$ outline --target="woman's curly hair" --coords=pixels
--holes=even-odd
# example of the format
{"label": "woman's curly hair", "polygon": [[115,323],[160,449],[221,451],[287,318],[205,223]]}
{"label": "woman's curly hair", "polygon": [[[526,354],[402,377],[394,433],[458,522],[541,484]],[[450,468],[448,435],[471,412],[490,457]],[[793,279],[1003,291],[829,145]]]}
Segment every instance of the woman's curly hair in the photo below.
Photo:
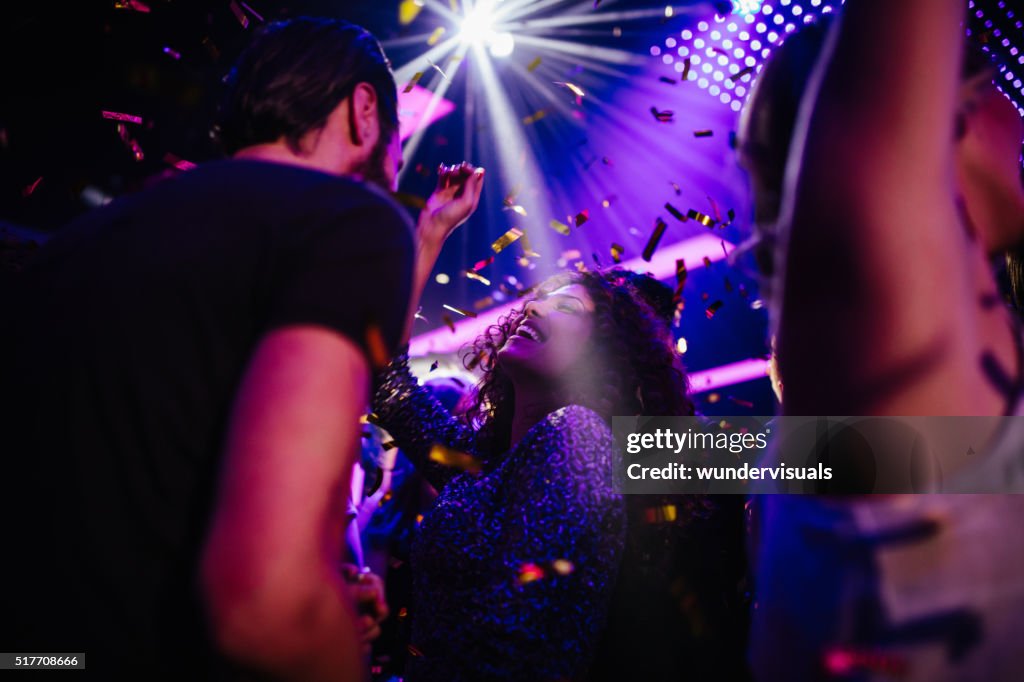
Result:
{"label": "woman's curly hair", "polygon": [[[541,296],[567,284],[581,284],[594,302],[594,329],[585,351],[594,362],[595,369],[584,385],[575,385],[567,402],[588,407],[610,422],[612,415],[686,416],[695,414],[693,404],[689,399],[687,376],[673,345],[667,321],[658,316],[622,270],[568,273],[551,277],[537,288]],[[495,457],[510,448],[514,400],[514,389],[511,379],[498,362],[498,352],[515,332],[524,315],[524,308],[518,308],[492,326],[471,345],[463,360],[467,367],[477,363],[484,373],[466,417],[478,430],[478,445],[481,452]]]}

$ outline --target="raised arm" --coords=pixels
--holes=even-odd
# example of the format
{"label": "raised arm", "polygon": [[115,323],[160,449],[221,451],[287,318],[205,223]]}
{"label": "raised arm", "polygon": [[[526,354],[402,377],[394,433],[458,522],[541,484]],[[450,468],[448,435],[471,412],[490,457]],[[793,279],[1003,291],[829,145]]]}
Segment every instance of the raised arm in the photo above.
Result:
{"label": "raised arm", "polygon": [[977,287],[972,275],[976,254],[958,212],[954,183],[954,134],[964,7],[963,0],[850,0],[833,28],[803,103],[789,162],[781,228],[781,307],[779,321],[779,365],[786,384],[785,411],[790,414],[953,414],[998,413],[1002,400],[979,371],[982,342],[977,333]]}
{"label": "raised arm", "polygon": [[424,475],[432,486],[439,491],[460,471],[430,458],[434,444],[440,444],[476,457],[474,431],[450,414],[411,373],[408,366],[408,356],[403,353],[392,361],[380,379],[372,404],[377,423],[389,433],[404,453]]}

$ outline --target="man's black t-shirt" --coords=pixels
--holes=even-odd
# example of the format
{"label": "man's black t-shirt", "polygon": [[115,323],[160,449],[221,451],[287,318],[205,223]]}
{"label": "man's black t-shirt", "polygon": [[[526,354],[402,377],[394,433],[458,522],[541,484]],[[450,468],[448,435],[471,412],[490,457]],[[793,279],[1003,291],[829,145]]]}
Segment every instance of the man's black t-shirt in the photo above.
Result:
{"label": "man's black t-shirt", "polygon": [[390,353],[398,342],[407,312],[412,270],[412,234],[408,219],[388,197],[359,183],[307,169],[257,161],[225,161],[206,165],[88,214],[62,230],[29,267],[6,282],[0,362],[0,489],[4,553],[0,594],[0,651],[87,652],[89,670],[146,660],[145,677],[158,671],[201,679],[211,663],[196,586],[197,562],[212,506],[226,424],[238,386],[252,351],[266,331],[288,325],[311,324],[331,328],[368,350],[367,327],[375,324]]}

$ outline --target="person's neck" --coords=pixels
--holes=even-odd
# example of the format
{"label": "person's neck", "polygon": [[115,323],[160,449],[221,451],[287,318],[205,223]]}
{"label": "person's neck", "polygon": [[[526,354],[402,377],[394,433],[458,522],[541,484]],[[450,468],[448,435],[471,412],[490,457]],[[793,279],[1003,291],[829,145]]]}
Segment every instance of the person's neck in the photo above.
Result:
{"label": "person's neck", "polygon": [[254,145],[241,149],[234,154],[233,158],[238,159],[264,161],[296,166],[336,175],[340,174],[340,164],[337,159],[330,159],[321,154],[315,152],[307,154],[297,153],[284,142],[273,142]]}
{"label": "person's neck", "polygon": [[550,391],[540,390],[517,386],[515,391],[514,412],[510,434],[510,450],[518,444],[531,428],[552,412],[562,406],[556,398]]}

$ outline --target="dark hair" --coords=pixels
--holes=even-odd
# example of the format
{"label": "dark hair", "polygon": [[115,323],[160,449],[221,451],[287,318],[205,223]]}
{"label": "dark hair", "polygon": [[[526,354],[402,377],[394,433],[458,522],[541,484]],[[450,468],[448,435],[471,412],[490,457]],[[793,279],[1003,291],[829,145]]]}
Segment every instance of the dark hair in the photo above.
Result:
{"label": "dark hair", "polygon": [[[755,194],[755,235],[746,246],[751,248],[760,273],[766,277],[773,275],[774,237],[773,225],[779,218],[786,168],[801,102],[834,20],[834,15],[822,15],[815,22],[805,25],[787,37],[782,45],[774,49],[755,81],[742,115],[737,147],[742,163],[753,179]],[[965,80],[981,74],[993,67],[991,58],[978,43],[968,39],[965,44],[960,77]]]}
{"label": "dark hair", "polygon": [[362,82],[370,84],[377,93],[381,138],[387,141],[398,128],[397,90],[389,62],[375,37],[363,28],[341,20],[323,18],[300,17],[266,25],[238,59],[228,78],[228,90],[220,108],[215,133],[225,152],[230,155],[247,146],[276,141],[282,137],[296,153],[302,136],[323,127],[332,111]]}
{"label": "dark hair", "polygon": [[[679,357],[674,348],[667,321],[657,314],[631,282],[632,274],[621,270],[556,275],[538,287],[541,295],[572,282],[584,286],[595,305],[595,326],[587,352],[597,361],[588,385],[574,387],[572,402],[591,408],[609,422],[613,415],[693,415],[694,407],[688,396],[688,381]],[[475,341],[466,356],[466,364],[478,362],[484,373],[466,417],[477,426],[481,451],[493,456],[504,452],[510,445],[514,398],[513,382],[498,362],[498,352],[515,330],[524,313],[522,307],[502,318]]]}

